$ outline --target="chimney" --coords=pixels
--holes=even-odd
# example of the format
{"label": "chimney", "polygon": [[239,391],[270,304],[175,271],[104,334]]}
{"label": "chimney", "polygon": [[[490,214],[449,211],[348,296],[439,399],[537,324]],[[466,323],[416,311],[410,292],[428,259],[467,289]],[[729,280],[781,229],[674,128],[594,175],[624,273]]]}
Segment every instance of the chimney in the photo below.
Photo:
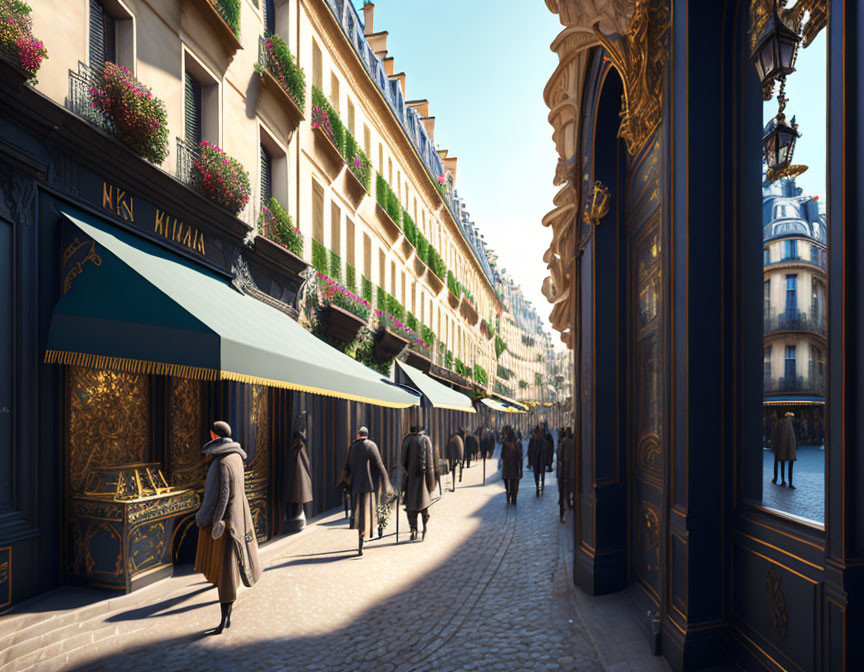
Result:
{"label": "chimney", "polygon": [[421,117],[421,121],[431,142],[435,143],[434,142],[435,117],[430,116],[428,117]]}
{"label": "chimney", "polygon": [[374,9],[374,3],[368,2],[363,6],[364,20],[364,36],[372,34],[374,31],[373,27]]}
{"label": "chimney", "polygon": [[395,61],[393,57],[388,57],[382,60],[385,73],[390,78],[394,73],[394,67]]}

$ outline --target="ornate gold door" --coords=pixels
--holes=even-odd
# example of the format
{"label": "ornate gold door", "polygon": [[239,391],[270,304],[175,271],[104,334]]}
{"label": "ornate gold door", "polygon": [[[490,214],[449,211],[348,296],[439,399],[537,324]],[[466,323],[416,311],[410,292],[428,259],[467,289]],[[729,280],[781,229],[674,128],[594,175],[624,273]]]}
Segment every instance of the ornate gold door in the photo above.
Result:
{"label": "ornate gold door", "polygon": [[660,570],[660,527],[663,491],[662,416],[662,365],[661,316],[662,312],[661,257],[659,218],[643,226],[631,242],[630,249],[632,280],[630,357],[632,364],[628,395],[631,400],[630,427],[631,482],[630,489],[630,577],[643,588],[652,602],[659,607],[661,591]]}
{"label": "ornate gold door", "polygon": [[249,407],[249,440],[254,442],[254,452],[246,466],[245,487],[258,539],[265,540],[269,535],[269,498],[271,463],[271,397],[269,388],[261,385],[250,385],[248,391]]}

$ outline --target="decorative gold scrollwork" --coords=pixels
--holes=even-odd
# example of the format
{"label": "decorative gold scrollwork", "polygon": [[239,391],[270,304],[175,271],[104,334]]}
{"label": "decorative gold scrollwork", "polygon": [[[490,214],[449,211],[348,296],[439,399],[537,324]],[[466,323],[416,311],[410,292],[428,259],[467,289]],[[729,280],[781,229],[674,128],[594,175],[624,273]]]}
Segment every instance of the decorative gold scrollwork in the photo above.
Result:
{"label": "decorative gold scrollwork", "polygon": [[[649,572],[659,569],[659,543],[660,533],[659,518],[653,508],[643,504],[643,518],[645,537],[646,565]],[[650,559],[653,554],[654,562]]]}
{"label": "decorative gold scrollwork", "polygon": [[766,587],[771,599],[771,604],[772,626],[777,633],[779,640],[783,640],[787,632],[789,618],[785,606],[785,596],[782,587],[782,576],[773,565],[769,569],[766,581]]}
{"label": "decorative gold scrollwork", "polygon": [[624,87],[619,135],[626,143],[630,156],[634,156],[642,150],[662,121],[663,103],[663,82],[668,53],[666,42],[670,21],[668,0],[636,0],[632,17],[625,35],[613,40],[605,35],[596,24],[593,28],[594,34],[607,51],[612,62],[621,77]]}
{"label": "decorative gold scrollwork", "polygon": [[610,195],[607,187],[601,181],[596,180],[587,200],[583,216],[583,221],[590,226],[596,227],[605,216],[609,213],[610,207]]}

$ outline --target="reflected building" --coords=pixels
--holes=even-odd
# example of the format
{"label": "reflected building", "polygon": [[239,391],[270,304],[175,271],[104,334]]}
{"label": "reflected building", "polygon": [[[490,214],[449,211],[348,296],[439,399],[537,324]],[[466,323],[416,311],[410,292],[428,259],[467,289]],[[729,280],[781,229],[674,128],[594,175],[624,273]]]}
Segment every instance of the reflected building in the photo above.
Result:
{"label": "reflected building", "polygon": [[827,286],[827,222],[817,197],[804,195],[792,177],[763,188],[763,293],[764,325],[763,378],[765,439],[770,438],[774,425],[787,412],[794,412],[799,445],[824,445],[825,367],[827,340],[826,290]]}

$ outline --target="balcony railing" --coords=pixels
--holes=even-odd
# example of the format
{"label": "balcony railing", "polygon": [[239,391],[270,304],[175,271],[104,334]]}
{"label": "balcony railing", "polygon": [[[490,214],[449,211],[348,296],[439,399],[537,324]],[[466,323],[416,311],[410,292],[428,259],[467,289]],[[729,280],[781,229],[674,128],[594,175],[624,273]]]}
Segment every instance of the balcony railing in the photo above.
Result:
{"label": "balcony railing", "polygon": [[815,266],[827,272],[827,254],[823,252],[816,255],[808,257],[798,255],[790,256],[786,256],[776,261],[765,263],[762,268],[769,268],[792,264],[795,265],[806,265]]}
{"label": "balcony railing", "polygon": [[114,134],[114,126],[110,119],[93,105],[92,89],[96,87],[99,73],[79,60],[77,72],[69,70],[69,92],[66,102],[66,106],[70,111],[94,125],[110,133]]}
{"label": "balcony railing", "polygon": [[825,382],[824,375],[815,374],[805,378],[802,376],[794,376],[774,378],[766,375],[763,380],[763,394],[776,394],[780,393],[797,394],[806,394],[816,396],[821,396],[825,394]]}
{"label": "balcony railing", "polygon": [[190,144],[181,138],[177,138],[177,178],[182,182],[198,191],[202,191],[201,174],[195,167],[195,161],[201,159],[200,147]]}
{"label": "balcony railing", "polygon": [[[303,88],[303,84],[298,85],[297,81],[292,81],[292,77],[296,77],[298,73],[294,72],[286,72],[283,65],[274,56],[272,52],[267,46],[267,41],[263,36],[259,36],[259,44],[258,57],[260,66],[267,70],[272,76],[281,89],[286,93],[301,112],[305,101],[305,92]],[[302,83],[303,78],[302,73],[299,73],[299,77]]]}
{"label": "balcony railing", "polygon": [[804,312],[784,312],[782,313],[766,314],[763,319],[763,333],[767,334],[769,333],[783,331],[797,331],[811,333],[826,336],[827,332],[827,324],[824,318],[818,318],[811,316]]}

